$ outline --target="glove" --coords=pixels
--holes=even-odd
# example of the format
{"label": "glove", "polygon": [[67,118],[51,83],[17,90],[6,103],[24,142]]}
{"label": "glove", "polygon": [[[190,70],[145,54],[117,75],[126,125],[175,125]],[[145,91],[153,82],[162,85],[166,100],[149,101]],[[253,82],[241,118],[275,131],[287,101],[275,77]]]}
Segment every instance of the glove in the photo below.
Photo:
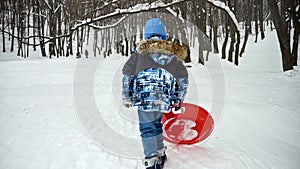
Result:
{"label": "glove", "polygon": [[123,100],[123,101],[122,105],[126,107],[127,108],[131,108],[133,106],[131,101],[129,101]]}
{"label": "glove", "polygon": [[185,108],[183,107],[181,107],[181,102],[179,101],[174,103],[174,107],[172,109],[173,114],[183,114],[185,110]]}
{"label": "glove", "polygon": [[175,111],[178,111],[181,107],[181,102],[179,101],[175,101],[174,104]]}
{"label": "glove", "polygon": [[173,107],[172,109],[172,113],[175,114],[183,114],[185,112],[185,108],[183,107],[178,108],[180,109],[176,109],[176,107]]}

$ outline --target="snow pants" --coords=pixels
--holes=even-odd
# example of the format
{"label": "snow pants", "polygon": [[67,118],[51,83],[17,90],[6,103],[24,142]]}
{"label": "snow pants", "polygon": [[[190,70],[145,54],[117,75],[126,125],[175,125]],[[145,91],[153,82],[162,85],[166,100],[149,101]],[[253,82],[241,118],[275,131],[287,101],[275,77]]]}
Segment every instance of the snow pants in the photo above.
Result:
{"label": "snow pants", "polygon": [[157,155],[158,155],[157,149],[158,150],[160,150],[164,148],[163,139],[163,132],[161,120],[162,118],[162,113],[160,112],[147,112],[140,110],[138,110],[139,122],[139,127],[141,135],[144,151],[145,158],[151,157]]}

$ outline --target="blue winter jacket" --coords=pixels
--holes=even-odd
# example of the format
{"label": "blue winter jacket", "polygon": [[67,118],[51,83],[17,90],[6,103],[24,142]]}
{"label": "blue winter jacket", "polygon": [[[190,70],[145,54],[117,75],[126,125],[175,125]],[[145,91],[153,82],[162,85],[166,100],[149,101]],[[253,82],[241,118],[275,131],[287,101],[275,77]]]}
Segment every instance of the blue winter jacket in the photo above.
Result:
{"label": "blue winter jacket", "polygon": [[175,56],[171,54],[166,54],[159,52],[149,53],[142,53],[144,54],[137,53],[133,53],[129,59],[125,64],[123,68],[123,78],[122,95],[124,100],[132,102],[134,106],[138,106],[138,110],[148,111],[152,111],[169,112],[173,102],[182,102],[186,93],[188,84],[188,73],[186,68],[181,61]]}

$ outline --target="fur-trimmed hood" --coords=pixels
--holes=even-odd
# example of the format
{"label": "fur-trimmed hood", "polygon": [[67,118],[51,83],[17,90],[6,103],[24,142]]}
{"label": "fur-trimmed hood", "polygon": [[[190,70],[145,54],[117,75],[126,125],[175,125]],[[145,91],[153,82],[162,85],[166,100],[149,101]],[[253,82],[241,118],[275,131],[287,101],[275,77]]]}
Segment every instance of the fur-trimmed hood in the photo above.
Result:
{"label": "fur-trimmed hood", "polygon": [[174,43],[170,41],[162,40],[144,40],[146,41],[142,41],[137,47],[137,49],[138,53],[142,54],[151,53],[161,53],[174,55],[178,58],[182,60],[184,60],[187,56],[187,48],[178,44]]}

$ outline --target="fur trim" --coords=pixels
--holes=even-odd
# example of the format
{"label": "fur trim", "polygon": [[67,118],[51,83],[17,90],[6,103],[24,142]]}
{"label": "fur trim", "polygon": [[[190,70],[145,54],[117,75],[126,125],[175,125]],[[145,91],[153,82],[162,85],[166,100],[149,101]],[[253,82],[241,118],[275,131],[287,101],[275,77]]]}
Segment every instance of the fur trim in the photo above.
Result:
{"label": "fur trim", "polygon": [[151,53],[159,53],[170,54],[174,55],[178,58],[182,60],[184,60],[187,56],[187,48],[178,44],[174,43],[170,41],[162,40],[145,40],[147,41],[142,41],[137,47],[137,49],[140,54]]}

